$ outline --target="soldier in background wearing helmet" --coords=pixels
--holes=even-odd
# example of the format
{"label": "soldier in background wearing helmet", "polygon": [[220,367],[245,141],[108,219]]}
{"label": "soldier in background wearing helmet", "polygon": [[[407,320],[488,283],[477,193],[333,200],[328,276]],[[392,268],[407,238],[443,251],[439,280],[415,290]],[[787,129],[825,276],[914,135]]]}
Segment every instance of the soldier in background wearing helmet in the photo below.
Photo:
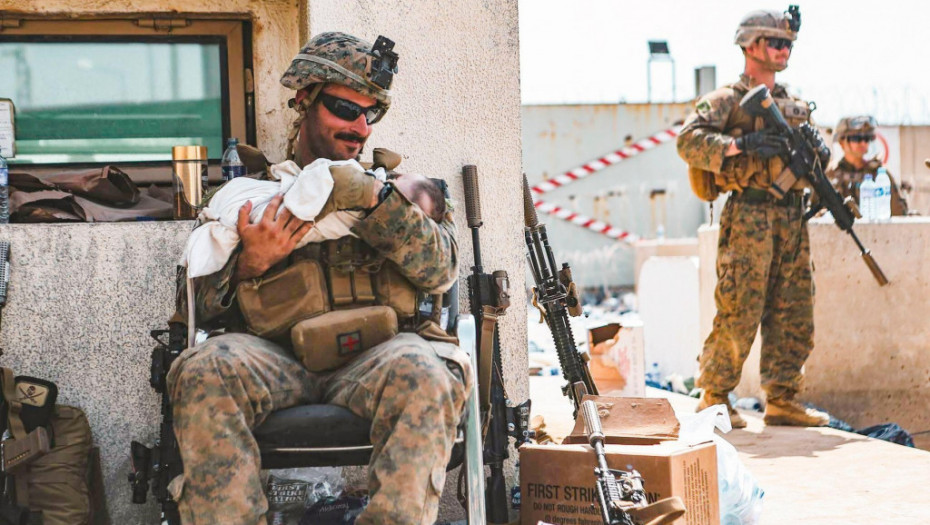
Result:
{"label": "soldier in background wearing helmet", "polygon": [[[883,166],[879,157],[865,158],[870,145],[875,139],[877,124],[872,116],[855,116],[841,119],[836,128],[833,135],[834,142],[839,142],[845,155],[834,160],[827,169],[826,175],[842,197],[852,196],[859,203],[859,185],[866,174],[871,174],[874,180],[878,168]],[[908,207],[893,177],[889,174],[892,189],[891,212],[893,216],[903,216],[908,214]]]}
{"label": "soldier in background wearing helmet", "polygon": [[[268,506],[259,478],[260,454],[252,431],[273,411],[302,404],[325,403],[340,405],[373,422],[370,436],[374,448],[369,467],[370,502],[356,524],[432,524],[435,520],[446,469],[469,387],[468,356],[446,339],[421,337],[413,301],[424,292],[441,293],[457,280],[457,249],[450,215],[438,224],[392,187],[360,171],[336,177],[331,197],[339,209],[364,210],[368,215],[352,228],[357,238],[346,237],[292,251],[309,226],[285,210],[275,216],[282,199],[276,196],[259,222],[249,223],[249,203],[240,211],[238,228],[242,246],[221,271],[194,280],[197,326],[208,330],[223,327],[226,332],[185,351],[174,363],[167,380],[173,403],[174,426],[186,474],[170,484],[185,525],[264,523]],[[250,335],[237,298],[237,283],[268,275],[304,259],[315,259],[331,284],[330,295],[338,294],[335,279],[353,279],[351,287],[343,286],[339,314],[363,305],[361,286],[385,282],[410,299],[410,311],[398,311],[399,333],[331,372],[310,373],[285,344]],[[357,158],[371,132],[391,103],[389,87],[395,67],[368,42],[343,33],[325,33],[312,38],[295,58],[280,82],[297,93],[291,104],[299,114],[289,137],[288,155],[302,166],[320,158],[345,160]],[[185,319],[187,305],[181,290],[176,318]]]}
{"label": "soldier in background wearing helmet", "polygon": [[813,346],[813,288],[808,234],[802,206],[803,181],[794,181],[780,200],[769,189],[786,174],[787,140],[764,128],[762,120],[753,118],[739,108],[740,99],[752,88],[765,83],[789,124],[796,127],[809,120],[809,104],[788,95],[784,86],[775,83],[775,73],[785,69],[800,26],[800,12],[793,6],[787,12],[755,11],[742,18],[734,40],[745,56],[745,69],[738,82],[718,89],[701,98],[685,122],[677,143],[680,156],[692,167],[712,173],[718,190],[731,192],[721,216],[717,260],[716,317],[699,359],[700,369],[696,384],[703,389],[699,409],[721,403],[729,407],[731,423],[738,429],[747,424],[729,403],[728,394],[738,385],[744,363],[761,322],[762,346],[760,372],[766,396],[765,423],[778,425],[819,426],[828,424],[828,415],[802,406],[796,399],[802,380],[801,369]]}

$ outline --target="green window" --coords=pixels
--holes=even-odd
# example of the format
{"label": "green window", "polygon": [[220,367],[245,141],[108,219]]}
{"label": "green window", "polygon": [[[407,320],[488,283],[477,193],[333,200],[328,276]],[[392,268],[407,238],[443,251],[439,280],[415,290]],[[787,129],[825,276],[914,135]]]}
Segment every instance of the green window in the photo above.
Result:
{"label": "green window", "polygon": [[0,42],[0,98],[10,98],[15,105],[17,154],[10,164],[120,163],[170,160],[172,145],[207,145],[209,158],[216,159],[222,155],[225,106],[222,87],[225,81],[224,50],[220,43],[123,41],[119,42],[72,41],[64,42]]}

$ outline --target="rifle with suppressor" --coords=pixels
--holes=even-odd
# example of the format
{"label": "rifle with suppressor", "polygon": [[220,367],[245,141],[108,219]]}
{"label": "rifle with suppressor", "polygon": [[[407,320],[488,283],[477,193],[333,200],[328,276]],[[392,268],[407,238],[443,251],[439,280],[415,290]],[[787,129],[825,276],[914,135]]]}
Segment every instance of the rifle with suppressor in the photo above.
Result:
{"label": "rifle with suppressor", "polygon": [[508,457],[508,438],[515,438],[515,449],[530,440],[529,422],[531,401],[527,400],[517,406],[507,397],[502,378],[502,364],[497,322],[498,317],[504,315],[510,304],[508,274],[501,269],[490,274],[483,272],[480,247],[479,229],[482,225],[477,169],[475,165],[465,165],[463,171],[467,222],[471,230],[475,265],[467,279],[471,311],[476,320],[476,348],[478,359],[479,394],[484,440],[483,458],[490,471],[486,489],[487,523],[500,524],[509,524],[508,499],[503,470],[503,463]]}
{"label": "rifle with suppressor", "polygon": [[[151,492],[161,506],[161,525],[181,525],[177,503],[173,499],[168,489],[168,485],[172,479],[184,471],[177,442],[173,429],[173,417],[169,394],[167,390],[166,378],[172,364],[188,345],[188,331],[184,323],[169,323],[169,330],[151,330],[151,336],[157,343],[151,355],[150,376],[150,385],[161,397],[161,421],[158,437],[152,447],[148,447],[137,441],[131,441],[131,469],[129,480],[132,490],[132,503],[145,504],[150,484]],[[186,271],[183,267],[178,271]]]}
{"label": "rifle with suppressor", "polygon": [[[850,197],[845,202],[824,174],[821,159],[823,148],[815,130],[806,122],[797,129],[791,128],[779,110],[767,87],[761,84],[748,92],[740,102],[740,107],[751,116],[762,118],[766,126],[774,129],[789,140],[790,150],[789,157],[786,161],[795,177],[806,179],[819,199],[805,215],[804,220],[808,219],[824,208],[831,213],[837,226],[851,236],[859,249],[863,260],[880,286],[888,285],[888,280],[868,249],[865,248],[852,229],[858,211]],[[783,189],[791,186],[784,183]]]}
{"label": "rifle with suppressor", "polygon": [[685,509],[681,499],[675,496],[649,504],[644,489],[642,476],[635,470],[626,471],[610,469],[607,464],[604,446],[605,437],[601,425],[596,404],[593,400],[584,400],[582,406],[582,412],[590,445],[596,453],[598,466],[593,469],[597,479],[596,490],[602,518],[604,525],[661,525],[670,523],[684,515]]}
{"label": "rifle with suppressor", "polygon": [[540,322],[546,321],[552,334],[563,375],[568,382],[562,389],[563,393],[571,399],[574,406],[573,417],[576,417],[584,394],[598,395],[598,392],[587,365],[587,354],[582,355],[576,347],[568,317],[581,315],[582,307],[577,289],[573,282],[570,266],[566,263],[558,270],[547,236],[545,225],[539,223],[535,207],[525,174],[523,180],[525,224],[525,240],[528,251],[527,256],[535,284],[533,291],[533,305],[540,309],[541,317]]}

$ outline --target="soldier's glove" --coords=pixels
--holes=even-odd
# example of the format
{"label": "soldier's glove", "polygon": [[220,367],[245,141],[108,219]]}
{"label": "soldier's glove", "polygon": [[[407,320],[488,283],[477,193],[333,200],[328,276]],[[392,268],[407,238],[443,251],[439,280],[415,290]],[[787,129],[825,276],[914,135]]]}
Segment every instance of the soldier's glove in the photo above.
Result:
{"label": "soldier's glove", "polygon": [[821,163],[821,166],[826,167],[830,160],[831,154],[831,150],[817,129],[806,122],[801,124],[799,130],[802,136],[815,151]]}
{"label": "soldier's glove", "polygon": [[371,174],[361,170],[357,166],[348,165],[330,166],[330,172],[334,180],[334,186],[332,192],[333,205],[336,210],[366,210],[370,208],[372,203],[376,178]]}
{"label": "soldier's glove", "polygon": [[764,160],[777,156],[787,156],[790,149],[789,143],[787,138],[780,135],[775,131],[770,129],[766,129],[740,136],[735,139],[735,143],[738,149],[745,153],[753,154]]}

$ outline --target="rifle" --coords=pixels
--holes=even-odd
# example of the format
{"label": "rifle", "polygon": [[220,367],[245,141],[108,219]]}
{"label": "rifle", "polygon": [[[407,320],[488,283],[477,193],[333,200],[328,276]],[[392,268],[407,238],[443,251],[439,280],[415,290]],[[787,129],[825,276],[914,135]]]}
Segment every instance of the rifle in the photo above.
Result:
{"label": "rifle", "polygon": [[539,309],[541,314],[540,322],[547,322],[553,337],[563,375],[568,382],[562,389],[563,393],[571,399],[574,406],[573,417],[576,417],[584,394],[598,395],[598,392],[587,366],[588,355],[579,353],[576,347],[568,317],[581,315],[582,309],[577,289],[572,280],[571,270],[568,263],[563,263],[562,268],[556,272],[557,266],[548,240],[545,225],[539,223],[536,211],[525,174],[523,178],[525,223],[525,240],[528,251],[527,257],[535,281],[533,305]]}
{"label": "rifle", "polygon": [[[852,229],[858,211],[851,198],[844,201],[824,174],[820,156],[818,151],[816,131],[806,122],[797,129],[791,128],[777,107],[766,85],[760,85],[748,92],[740,102],[740,107],[753,117],[761,117],[767,127],[772,127],[789,140],[790,148],[790,158],[787,163],[795,177],[807,179],[819,199],[805,215],[804,220],[808,219],[824,208],[831,213],[837,226],[851,236],[859,249],[863,260],[880,286],[888,284],[888,280],[868,249],[865,248]],[[783,189],[791,186],[782,184]],[[792,165],[804,168],[791,168]]]}
{"label": "rifle", "polygon": [[649,504],[644,488],[642,476],[635,470],[626,471],[610,469],[607,464],[604,448],[604,437],[595,401],[585,400],[582,405],[582,411],[587,431],[589,443],[596,453],[598,466],[593,469],[597,479],[596,486],[598,500],[604,525],[661,525],[671,523],[685,514],[685,508],[680,498],[676,496],[671,497]]}
{"label": "rifle", "polygon": [[496,325],[498,317],[504,315],[510,304],[508,274],[502,270],[484,274],[481,259],[479,229],[483,224],[481,214],[476,165],[465,165],[463,171],[467,222],[471,230],[475,265],[467,279],[471,312],[476,318],[476,347],[478,358],[478,383],[484,439],[483,462],[491,468],[485,493],[488,523],[499,524],[509,523],[506,487],[503,472],[503,463],[508,457],[508,437],[515,440],[515,449],[530,440],[529,421],[531,400],[527,400],[516,406],[507,395],[502,378],[502,367],[499,337]]}
{"label": "rifle", "polygon": [[[168,485],[172,479],[183,472],[183,466],[173,427],[172,409],[166,383],[167,375],[173,362],[187,347],[188,328],[182,323],[169,323],[169,330],[152,330],[150,334],[157,344],[151,355],[150,378],[150,385],[161,397],[161,413],[162,419],[159,430],[159,435],[152,447],[148,447],[137,441],[131,441],[131,469],[129,480],[132,490],[132,503],[145,504],[150,484],[152,494],[160,504],[162,525],[181,525],[178,508],[168,489]],[[163,340],[167,334],[167,341]]]}

